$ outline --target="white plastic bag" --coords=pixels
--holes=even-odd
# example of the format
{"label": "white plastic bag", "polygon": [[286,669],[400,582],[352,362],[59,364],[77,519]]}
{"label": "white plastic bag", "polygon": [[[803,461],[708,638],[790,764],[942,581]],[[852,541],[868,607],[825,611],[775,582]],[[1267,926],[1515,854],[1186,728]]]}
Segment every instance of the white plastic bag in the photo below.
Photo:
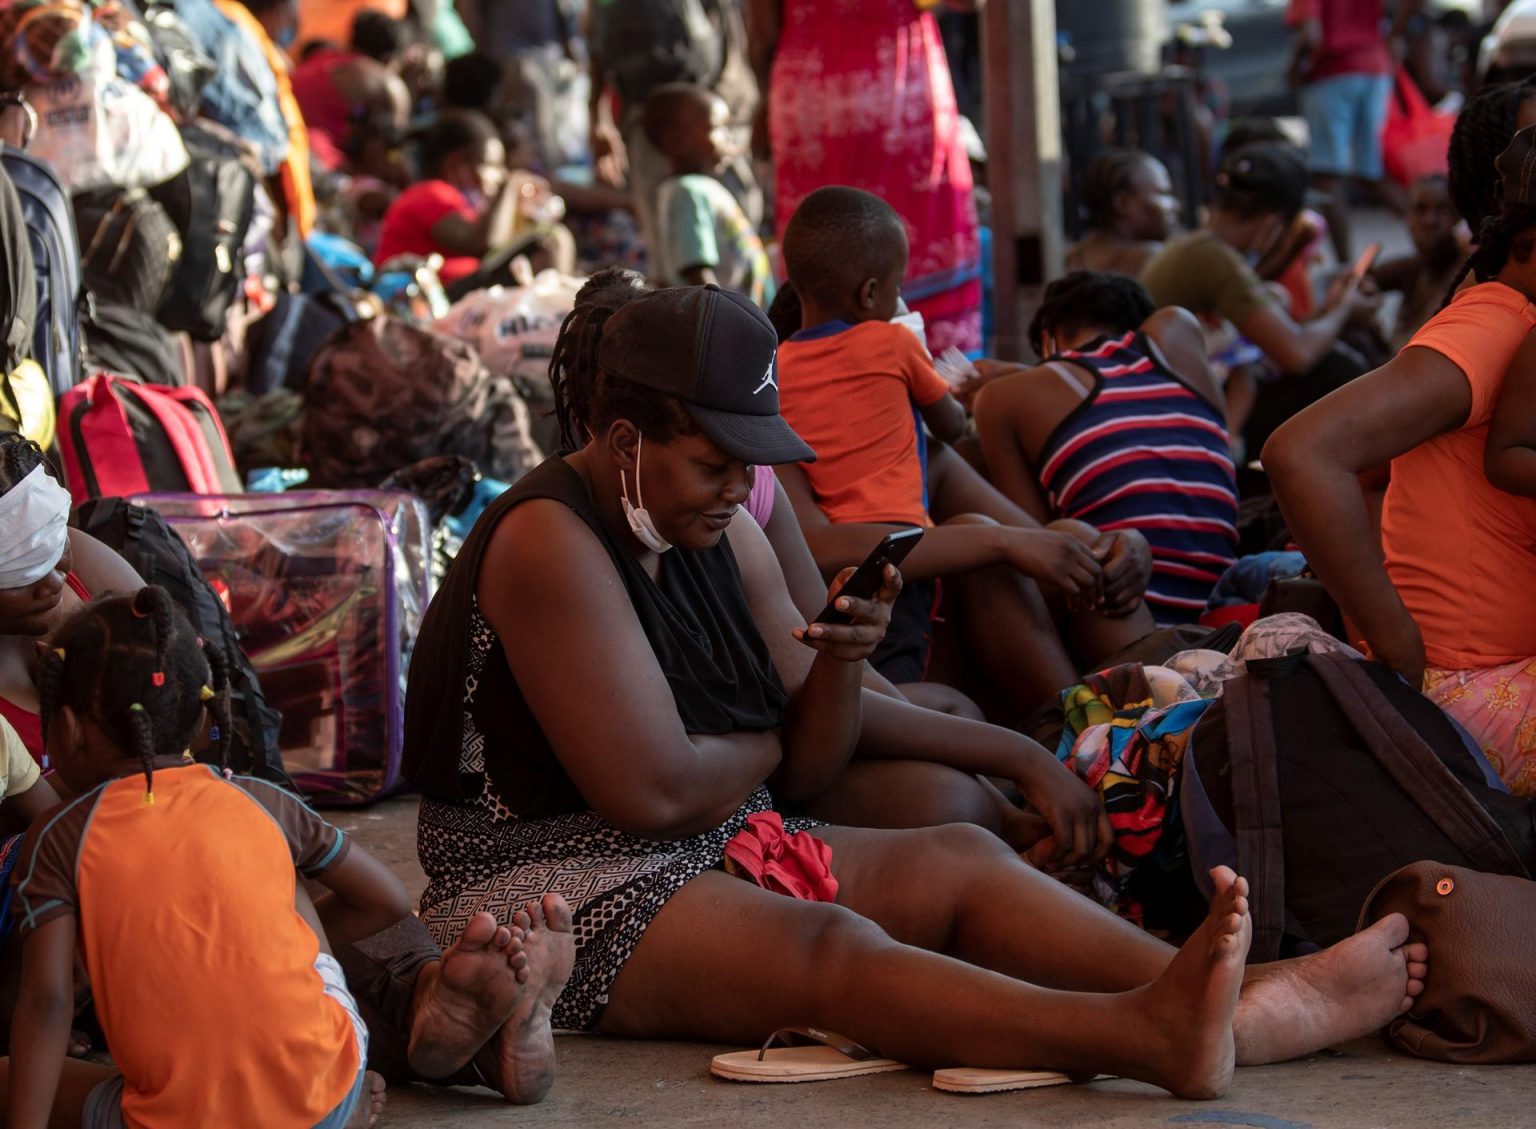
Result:
{"label": "white plastic bag", "polygon": [[524,388],[546,386],[549,362],[563,322],[573,309],[576,295],[586,280],[549,270],[525,279],[523,286],[497,287],[471,293],[459,301],[433,328],[474,345],[488,368],[494,373],[510,376]]}
{"label": "white plastic bag", "polygon": [[175,123],[141,89],[117,75],[111,42],[104,39],[95,60],[83,71],[48,84],[31,84],[25,94],[38,115],[38,126],[28,151],[51,164],[71,193],[107,187],[151,188],[183,172],[190,159]]}

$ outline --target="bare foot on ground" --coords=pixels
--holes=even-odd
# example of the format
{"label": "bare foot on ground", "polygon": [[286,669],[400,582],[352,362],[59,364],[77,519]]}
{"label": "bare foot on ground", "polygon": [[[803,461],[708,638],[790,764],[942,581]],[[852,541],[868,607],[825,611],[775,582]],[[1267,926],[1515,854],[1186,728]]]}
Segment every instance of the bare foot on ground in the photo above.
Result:
{"label": "bare foot on ground", "polygon": [[445,1079],[465,1067],[512,1015],[523,990],[519,981],[528,959],[519,946],[522,931],[499,925],[490,913],[480,913],[471,918],[457,942],[443,953],[442,961],[424,968],[416,988],[408,1057],[411,1068],[425,1079]]}
{"label": "bare foot on ground", "polygon": [[1176,955],[1156,981],[1135,993],[1147,1029],[1155,1035],[1150,1058],[1126,1073],[1161,1086],[1182,1098],[1213,1099],[1222,1096],[1231,1081],[1235,1060],[1232,1026],[1252,932],[1247,899],[1248,883],[1229,868],[1219,867],[1211,872],[1217,891],[1211,902],[1209,915]]}
{"label": "bare foot on ground", "polygon": [[1234,1025],[1238,1063],[1252,1065],[1287,1060],[1375,1032],[1409,1009],[1422,990],[1430,956],[1426,944],[1408,944],[1409,924],[1401,914],[1392,914],[1361,932],[1318,954],[1252,969],[1240,1001]]}
{"label": "bare foot on ground", "polygon": [[474,1061],[484,1078],[501,1092],[510,1103],[531,1104],[542,1100],[554,1082],[556,1066],[551,1020],[553,1004],[571,975],[576,954],[571,911],[561,896],[547,893],[542,899],[531,902],[513,918],[514,929],[523,932],[521,940],[513,943],[528,959],[518,975],[521,986],[514,1011]]}
{"label": "bare foot on ground", "polygon": [[345,1129],[374,1129],[380,1118],[386,1102],[386,1083],[382,1076],[372,1071],[367,1071],[365,1075],[364,1091]]}

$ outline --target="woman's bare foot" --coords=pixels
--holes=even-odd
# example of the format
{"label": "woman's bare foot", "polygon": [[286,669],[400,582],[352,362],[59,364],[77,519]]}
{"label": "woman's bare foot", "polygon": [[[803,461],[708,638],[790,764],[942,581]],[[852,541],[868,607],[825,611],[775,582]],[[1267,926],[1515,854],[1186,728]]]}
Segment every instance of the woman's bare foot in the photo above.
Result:
{"label": "woman's bare foot", "polygon": [[367,1071],[365,1075],[364,1089],[357,1106],[347,1124],[346,1129],[372,1129],[378,1123],[386,1102],[386,1083],[382,1076],[372,1071]]}
{"label": "woman's bare foot", "polygon": [[1233,1024],[1239,1064],[1253,1065],[1290,1059],[1379,1030],[1410,1007],[1423,988],[1429,957],[1427,945],[1408,944],[1409,924],[1401,914],[1392,914],[1361,932],[1318,954],[1252,969]]}
{"label": "woman's bare foot", "polygon": [[490,913],[480,913],[471,918],[457,942],[443,953],[442,960],[423,969],[415,990],[408,1058],[411,1069],[425,1079],[445,1079],[465,1067],[512,1015],[522,992],[519,977],[528,960],[519,946],[521,930],[499,925]]}
{"label": "woman's bare foot", "polygon": [[560,895],[548,894],[530,903],[514,917],[513,925],[523,933],[520,941],[514,943],[528,959],[518,975],[521,986],[514,1011],[475,1060],[482,1076],[512,1103],[531,1104],[542,1100],[554,1082],[556,1066],[551,1020],[553,1004],[571,975],[576,954],[571,911]]}
{"label": "woman's bare foot", "polygon": [[1152,1052],[1150,1062],[1144,1058],[1126,1073],[1164,1087],[1181,1098],[1212,1099],[1222,1096],[1231,1081],[1235,1060],[1232,1027],[1252,932],[1247,899],[1248,883],[1229,868],[1219,867],[1211,872],[1216,889],[1207,918],[1183,946],[1157,980],[1135,994],[1147,1030],[1153,1033],[1147,1049]]}

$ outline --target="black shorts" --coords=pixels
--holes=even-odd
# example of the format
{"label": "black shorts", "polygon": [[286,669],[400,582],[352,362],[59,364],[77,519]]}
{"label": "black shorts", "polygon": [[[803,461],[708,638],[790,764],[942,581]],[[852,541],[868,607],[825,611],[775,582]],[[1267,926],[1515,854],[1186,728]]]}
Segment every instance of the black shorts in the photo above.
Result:
{"label": "black shorts", "polygon": [[892,609],[891,621],[886,636],[870,660],[879,673],[896,685],[926,681],[932,649],[933,626],[937,619],[942,600],[942,583],[936,579],[922,582],[906,582]]}

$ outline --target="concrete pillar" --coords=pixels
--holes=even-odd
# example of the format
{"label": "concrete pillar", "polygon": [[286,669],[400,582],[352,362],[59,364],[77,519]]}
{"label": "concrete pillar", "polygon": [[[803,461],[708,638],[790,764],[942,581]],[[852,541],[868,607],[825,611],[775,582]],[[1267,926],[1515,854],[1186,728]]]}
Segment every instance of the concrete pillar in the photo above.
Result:
{"label": "concrete pillar", "polygon": [[983,10],[983,49],[989,186],[993,199],[993,260],[995,283],[995,355],[1002,359],[1031,360],[1023,335],[1045,282],[1061,274],[1064,249],[1061,184],[1062,150],[1054,0],[991,0]]}

